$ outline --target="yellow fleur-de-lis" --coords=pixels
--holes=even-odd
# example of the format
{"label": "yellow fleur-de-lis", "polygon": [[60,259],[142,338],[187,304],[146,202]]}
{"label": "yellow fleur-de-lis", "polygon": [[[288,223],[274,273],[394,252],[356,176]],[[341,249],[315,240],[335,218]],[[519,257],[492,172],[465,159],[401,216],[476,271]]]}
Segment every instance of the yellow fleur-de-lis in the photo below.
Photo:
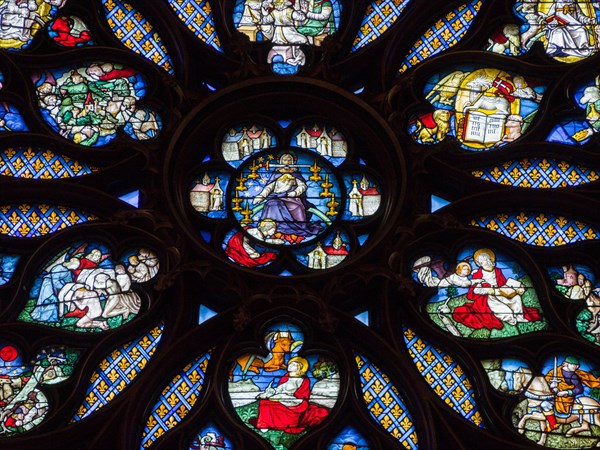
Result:
{"label": "yellow fleur-de-lis", "polygon": [[413,425],[409,418],[407,417],[405,417],[400,423],[400,424],[405,431],[409,430]]}
{"label": "yellow fleur-de-lis", "polygon": [[379,417],[382,414],[383,410],[382,406],[377,402],[372,406],[371,411],[371,412],[375,417]]}
{"label": "yellow fleur-de-lis", "polygon": [[386,416],[381,417],[380,422],[383,428],[387,430],[392,424],[393,426],[393,422],[388,415],[384,415]]}

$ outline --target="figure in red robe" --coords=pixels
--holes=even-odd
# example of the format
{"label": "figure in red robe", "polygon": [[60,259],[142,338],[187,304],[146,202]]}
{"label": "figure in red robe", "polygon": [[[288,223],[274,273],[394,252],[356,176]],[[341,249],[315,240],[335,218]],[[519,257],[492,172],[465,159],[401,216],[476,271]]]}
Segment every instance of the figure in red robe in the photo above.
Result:
{"label": "figure in red robe", "polygon": [[472,277],[472,283],[466,296],[471,302],[455,308],[452,316],[455,321],[474,329],[502,329],[505,322],[512,325],[522,322],[533,322],[541,320],[541,315],[537,308],[523,306],[521,295],[525,292],[525,288],[519,281],[512,279],[507,280],[500,269],[495,267],[495,254],[489,249],[480,249],[475,252],[474,257],[475,262],[479,267]]}
{"label": "figure in red robe", "polygon": [[[252,244],[249,238],[241,231],[234,234],[226,244],[225,253],[234,261],[246,267],[254,267],[261,266],[273,261],[277,258],[277,253],[267,251],[260,253]],[[266,220],[261,220],[257,228],[245,227],[245,231],[251,236],[266,243],[279,245],[283,244],[283,240],[274,237],[277,231],[275,222],[268,219]]]}
{"label": "figure in red robe", "polygon": [[257,420],[250,423],[263,432],[270,430],[279,430],[295,434],[303,432],[306,428],[317,425],[323,421],[329,413],[329,409],[309,403],[310,391],[310,381],[305,375],[309,367],[308,361],[301,357],[290,358],[287,368],[288,373],[281,378],[276,388],[269,387],[256,398],[260,398]]}
{"label": "figure in red robe", "polygon": [[84,29],[82,30],[77,30],[73,19],[68,17],[59,17],[49,26],[49,34],[58,44],[69,47],[74,47],[80,44],[86,43],[91,40],[91,35],[89,31]]}

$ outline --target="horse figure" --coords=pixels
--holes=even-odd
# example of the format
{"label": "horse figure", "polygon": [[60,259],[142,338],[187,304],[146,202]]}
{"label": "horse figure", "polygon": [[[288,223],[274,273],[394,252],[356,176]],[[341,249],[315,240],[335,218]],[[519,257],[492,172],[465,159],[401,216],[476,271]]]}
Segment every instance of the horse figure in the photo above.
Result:
{"label": "horse figure", "polygon": [[[520,373],[518,369],[513,376],[513,385],[515,390],[522,391],[527,399],[527,414],[523,415],[517,425],[518,432],[522,434],[525,432],[525,425],[528,420],[533,420],[538,422],[540,427],[540,438],[536,444],[544,446],[547,439],[548,431],[546,431],[546,417],[543,413],[541,405],[543,401],[548,401],[553,402],[555,397],[554,393],[543,376],[537,376],[532,379],[530,384],[526,387],[528,378],[525,372]],[[600,404],[595,399],[585,396],[579,396],[575,400],[571,414],[566,418],[558,417],[556,419],[559,424],[572,424],[576,421],[578,426],[572,426],[565,434],[566,437],[570,437],[582,432],[590,430],[590,424],[600,423]],[[600,447],[600,440],[596,446]]]}
{"label": "horse figure", "polygon": [[258,375],[261,369],[267,372],[271,372],[279,370],[285,370],[287,366],[285,363],[285,355],[291,352],[294,343],[300,343],[300,341],[295,341],[289,331],[276,331],[266,334],[265,341],[270,352],[269,356],[264,358],[258,355],[246,354],[237,358],[229,374],[230,381],[233,381],[233,372],[239,366],[242,372],[242,380],[245,380],[247,372],[253,372]]}

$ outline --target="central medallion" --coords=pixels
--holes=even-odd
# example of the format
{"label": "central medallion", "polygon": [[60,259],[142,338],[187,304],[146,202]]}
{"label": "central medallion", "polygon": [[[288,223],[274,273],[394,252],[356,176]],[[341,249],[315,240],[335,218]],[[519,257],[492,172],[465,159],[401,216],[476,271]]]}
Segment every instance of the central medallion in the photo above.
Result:
{"label": "central medallion", "polygon": [[294,245],[311,241],[328,229],[339,213],[339,207],[343,204],[339,182],[331,169],[331,165],[326,159],[315,153],[297,148],[288,150],[268,151],[255,154],[240,166],[235,177],[235,183],[231,183],[230,204],[232,213],[247,235],[255,239],[271,245]]}

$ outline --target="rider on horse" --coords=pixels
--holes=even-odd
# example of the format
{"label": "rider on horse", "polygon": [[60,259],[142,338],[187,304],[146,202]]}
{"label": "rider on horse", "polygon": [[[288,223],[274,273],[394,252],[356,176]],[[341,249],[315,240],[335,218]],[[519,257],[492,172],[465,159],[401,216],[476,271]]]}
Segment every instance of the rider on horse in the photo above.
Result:
{"label": "rider on horse", "polygon": [[549,401],[543,401],[541,405],[543,413],[546,418],[548,423],[546,431],[550,432],[556,429],[561,425],[557,422],[556,418],[568,418],[572,413],[573,406],[577,397],[583,394],[584,389],[584,385],[593,388],[600,388],[600,378],[580,369],[580,364],[578,359],[572,356],[567,356],[564,360],[561,365],[551,370],[546,374],[545,378],[554,394],[554,404]]}

